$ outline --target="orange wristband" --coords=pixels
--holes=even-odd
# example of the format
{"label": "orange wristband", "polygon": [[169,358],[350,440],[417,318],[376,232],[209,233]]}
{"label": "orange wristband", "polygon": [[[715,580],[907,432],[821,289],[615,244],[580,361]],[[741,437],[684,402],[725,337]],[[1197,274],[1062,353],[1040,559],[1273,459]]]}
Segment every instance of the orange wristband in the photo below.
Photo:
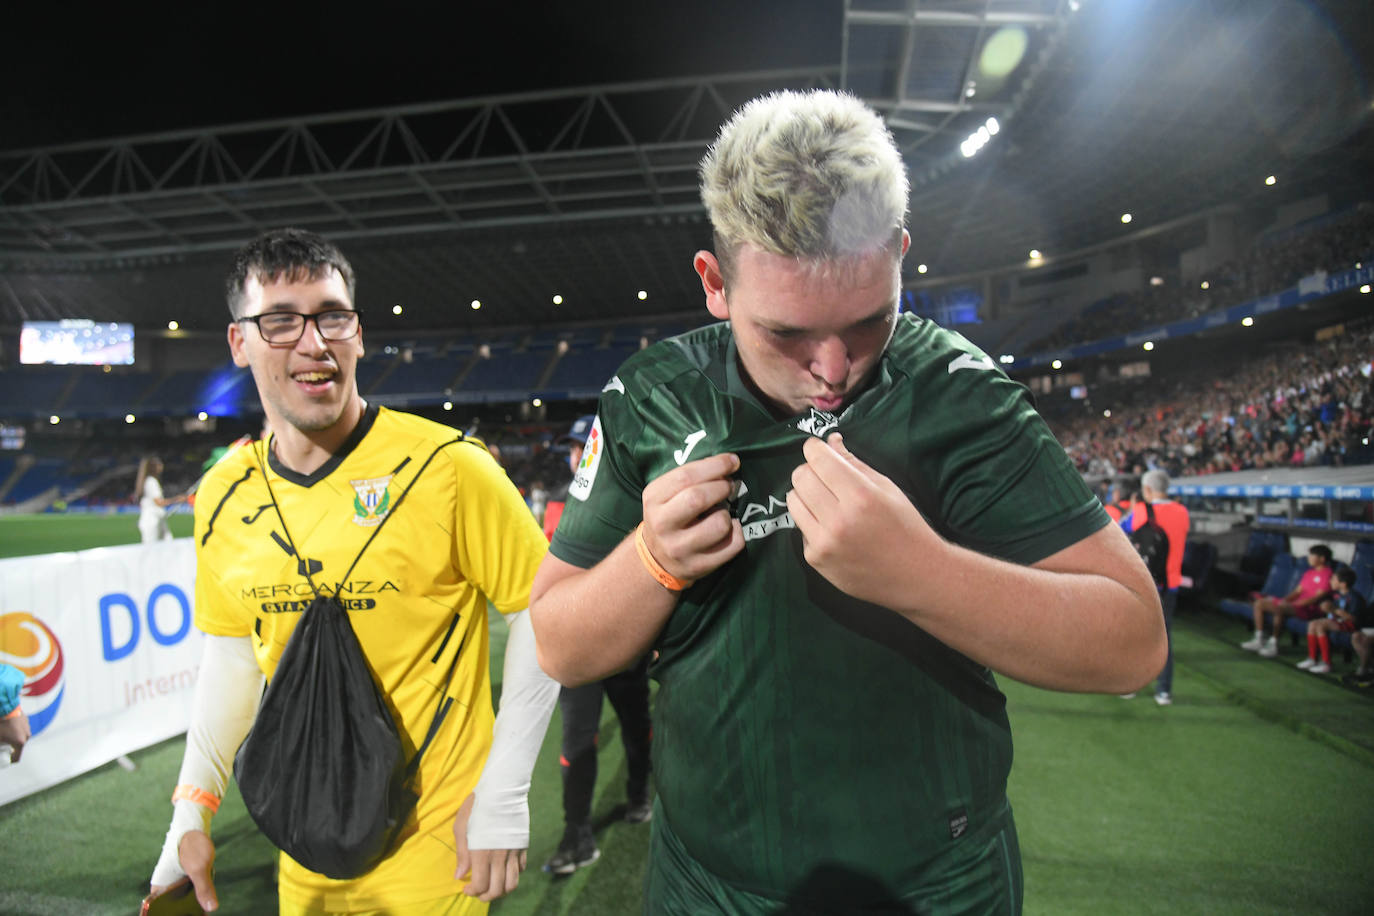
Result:
{"label": "orange wristband", "polygon": [[23,712],[22,707],[17,705],[13,710],[2,717],[0,719],[6,720],[20,716]]}
{"label": "orange wristband", "polygon": [[673,592],[680,592],[691,585],[692,581],[679,579],[664,569],[652,555],[644,539],[642,521],[635,531],[635,542],[637,551],[642,563],[646,569],[660,585]]}
{"label": "orange wristband", "polygon": [[176,787],[172,796],[172,802],[174,803],[180,800],[189,800],[206,807],[213,813],[217,811],[220,806],[221,800],[212,794],[190,784],[181,784]]}

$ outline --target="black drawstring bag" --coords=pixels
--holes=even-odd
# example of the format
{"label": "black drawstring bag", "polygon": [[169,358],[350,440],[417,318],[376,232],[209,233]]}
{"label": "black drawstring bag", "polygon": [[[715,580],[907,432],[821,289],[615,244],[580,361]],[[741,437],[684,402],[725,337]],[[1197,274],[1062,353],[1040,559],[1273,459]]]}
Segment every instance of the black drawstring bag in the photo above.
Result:
{"label": "black drawstring bag", "polygon": [[[406,764],[398,727],[371,672],[347,614],[335,596],[321,594],[308,570],[309,564],[301,564],[315,596],[293,632],[260,703],[255,723],[236,754],[233,773],[250,816],[273,844],[309,870],[337,879],[355,878],[371,870],[393,845],[419,798],[411,786],[421,758],[451,706],[447,681],[425,740]],[[442,445],[421,466],[350,566],[345,580]],[[269,484],[268,491],[293,553],[296,549]],[[448,675],[450,681],[457,661],[456,653]]]}
{"label": "black drawstring bag", "polygon": [[410,789],[397,726],[374,681],[345,611],[333,596],[316,596],[293,632],[259,708],[255,724],[236,755],[233,771],[250,814],[268,840],[306,868],[332,878],[352,878],[367,872],[385,853],[394,834],[412,810],[417,797]]}

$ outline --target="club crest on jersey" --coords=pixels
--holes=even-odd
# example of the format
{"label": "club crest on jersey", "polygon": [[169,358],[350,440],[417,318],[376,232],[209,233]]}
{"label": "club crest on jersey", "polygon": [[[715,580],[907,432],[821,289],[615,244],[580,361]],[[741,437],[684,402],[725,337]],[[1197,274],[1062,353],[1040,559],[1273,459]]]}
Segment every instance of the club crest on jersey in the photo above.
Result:
{"label": "club crest on jersey", "polygon": [[801,419],[796,423],[796,429],[819,438],[824,438],[825,434],[838,426],[839,420],[834,414],[812,407],[808,416]]}
{"label": "club crest on jersey", "polygon": [[354,508],[355,514],[352,520],[355,524],[367,527],[377,526],[385,518],[391,506],[391,501],[388,487],[393,475],[378,478],[349,481],[355,492]]}
{"label": "club crest on jersey", "polygon": [[569,487],[569,495],[583,502],[589,497],[604,449],[604,436],[598,416],[594,420],[585,442],[581,459],[575,471],[575,476]]}

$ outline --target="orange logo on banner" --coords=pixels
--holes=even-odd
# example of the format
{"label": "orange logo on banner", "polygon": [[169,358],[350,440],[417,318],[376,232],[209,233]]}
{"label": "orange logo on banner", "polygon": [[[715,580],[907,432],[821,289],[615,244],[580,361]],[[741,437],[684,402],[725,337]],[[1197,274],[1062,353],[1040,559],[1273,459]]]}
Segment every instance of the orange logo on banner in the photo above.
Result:
{"label": "orange logo on banner", "polygon": [[22,707],[28,717],[32,734],[36,736],[48,726],[59,709],[65,689],[64,660],[60,643],[50,628],[28,612],[18,611],[0,615],[0,661],[18,668],[25,676]]}

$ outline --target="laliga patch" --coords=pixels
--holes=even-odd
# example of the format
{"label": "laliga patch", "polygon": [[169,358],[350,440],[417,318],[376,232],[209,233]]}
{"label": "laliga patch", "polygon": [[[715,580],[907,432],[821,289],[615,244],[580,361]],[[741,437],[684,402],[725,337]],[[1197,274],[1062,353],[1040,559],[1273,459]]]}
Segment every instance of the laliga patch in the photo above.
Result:
{"label": "laliga patch", "polygon": [[569,496],[584,502],[590,494],[605,446],[604,437],[598,415],[594,420],[584,446],[582,457],[569,488]]}
{"label": "laliga patch", "polygon": [[969,824],[969,819],[967,813],[963,808],[953,813],[949,821],[949,826],[951,839],[957,839],[965,833]]}

